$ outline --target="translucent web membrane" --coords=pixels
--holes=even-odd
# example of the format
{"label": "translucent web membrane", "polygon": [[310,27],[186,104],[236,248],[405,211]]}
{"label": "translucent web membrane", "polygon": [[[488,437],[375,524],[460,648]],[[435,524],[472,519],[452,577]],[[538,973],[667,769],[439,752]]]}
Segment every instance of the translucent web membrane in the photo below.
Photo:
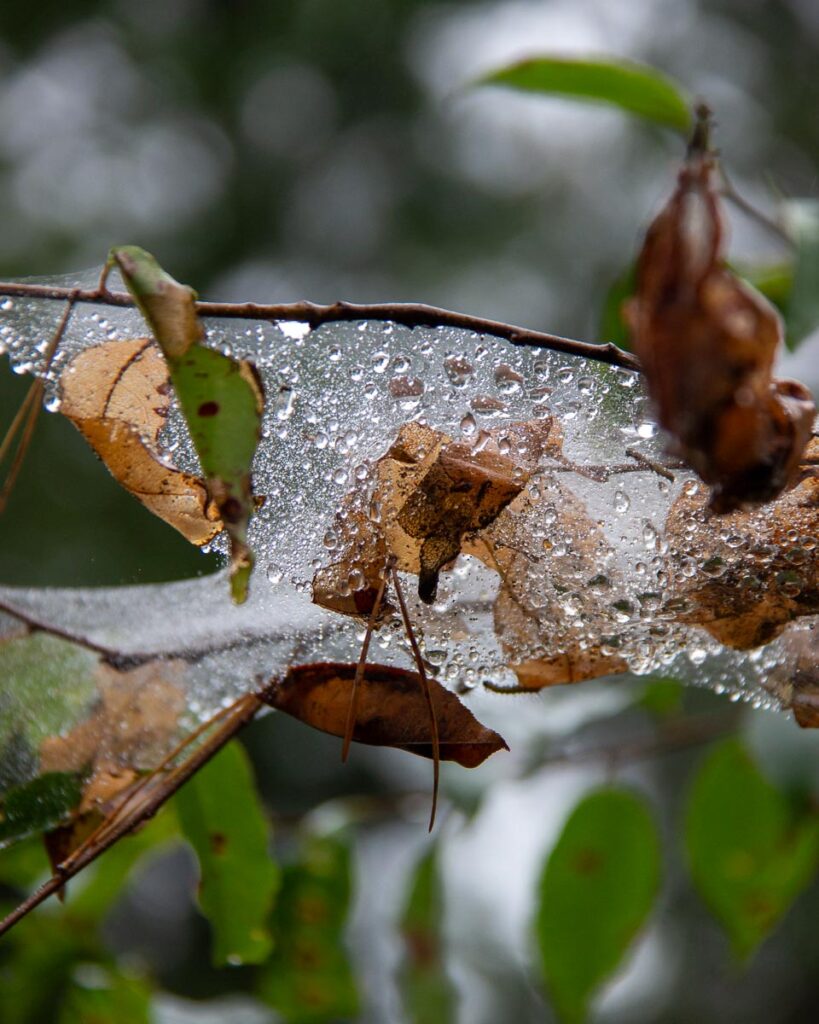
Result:
{"label": "translucent web membrane", "polygon": [[[443,565],[433,603],[418,600],[416,575],[403,571],[412,620],[431,673],[461,693],[481,685],[533,688],[607,674],[657,672],[770,707],[791,707],[795,679],[806,678],[817,659],[817,495],[810,481],[758,512],[709,517],[704,488],[669,456],[652,420],[638,374],[578,357],[525,347],[457,329],[409,328],[378,322],[308,324],[206,320],[209,344],[256,365],[267,393],[264,428],[253,471],[255,492],[266,497],[250,528],[256,563],[248,604],[233,607],[222,575],[174,584],[85,590],[0,588],[0,635],[26,640],[24,621],[87,641],[101,650],[98,673],[154,672],[170,664],[172,685],[183,700],[178,729],[188,729],[240,695],[294,665],[317,661],[357,661],[366,618],[333,611],[333,593],[319,605],[312,599],[317,578],[330,579],[341,607],[367,586],[372,537],[388,535],[397,500],[385,483],[388,454],[408,422],[428,428],[415,454],[421,461],[441,442],[468,460],[488,451],[514,480],[517,494],[486,526],[464,533],[458,558]],[[47,671],[48,658],[66,657],[57,641],[38,650],[40,689],[0,683],[0,759],[10,760],[21,729],[36,747],[38,706],[50,700],[62,709],[61,732],[71,729],[97,697],[94,684],[79,688],[69,708],[60,694],[60,670]],[[145,324],[133,309],[79,303],[49,370],[46,406],[58,410],[61,378],[79,351],[101,343],[145,336]],[[35,374],[63,307],[58,301],[3,299],[0,338],[15,371]],[[392,615],[378,628],[369,653],[373,662],[412,669],[412,656],[398,615]],[[174,407],[160,441],[168,458],[185,472],[199,469],[184,423]],[[38,770],[36,751],[5,774],[17,783]],[[92,286],[97,274],[50,283]]]}

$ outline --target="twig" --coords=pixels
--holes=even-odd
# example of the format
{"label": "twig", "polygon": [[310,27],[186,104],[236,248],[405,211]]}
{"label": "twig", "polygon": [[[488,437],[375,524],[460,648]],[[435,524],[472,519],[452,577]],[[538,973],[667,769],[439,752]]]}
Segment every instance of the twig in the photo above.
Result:
{"label": "twig", "polygon": [[179,766],[147,800],[121,819],[95,845],[86,847],[83,852],[68,859],[58,871],[0,922],[0,936],[49,897],[61,890],[68,880],[91,863],[117,841],[154,815],[163,804],[197,771],[205,764],[256,715],[263,703],[254,693],[243,697],[233,705],[230,716],[214,736],[205,741],[183,764]]}
{"label": "twig", "polygon": [[790,250],[795,251],[797,246],[795,241],[781,223],[761,211],[739,193],[725,170],[724,166],[720,165],[720,171],[723,182],[723,187],[721,191],[722,197],[731,202],[746,215],[757,222],[779,238]]}
{"label": "twig", "polygon": [[[325,305],[304,301],[276,304],[197,302],[196,307],[199,314],[204,317],[275,321],[296,321],[308,323],[312,328],[331,322],[371,320],[390,322],[409,327],[453,327],[503,338],[516,345],[557,351],[636,371],[641,368],[636,357],[613,344],[594,344],[444,309],[421,303],[385,303],[365,304],[340,301]],[[0,295],[59,301],[65,301],[73,296],[75,302],[107,305],[127,308],[136,305],[129,294],[108,291],[104,282],[93,289],[76,289],[19,282],[0,282]]]}
{"label": "twig", "polygon": [[[11,448],[18,431],[22,431],[9,471],[0,489],[0,515],[4,511],[22,466],[34,432],[39,414],[45,385],[42,377],[38,377],[31,385],[0,446],[0,464]],[[76,298],[76,289],[70,289],[66,298],[66,307],[48,344],[44,354],[43,373],[47,373],[56,352],[57,347],[65,332]]]}

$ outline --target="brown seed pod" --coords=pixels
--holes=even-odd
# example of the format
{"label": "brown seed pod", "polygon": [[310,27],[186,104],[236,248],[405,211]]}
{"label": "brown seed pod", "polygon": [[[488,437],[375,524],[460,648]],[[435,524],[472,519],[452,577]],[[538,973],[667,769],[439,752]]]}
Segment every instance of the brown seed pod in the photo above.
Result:
{"label": "brown seed pod", "polygon": [[636,293],[626,309],[635,350],[643,366],[648,387],[660,423],[672,437],[680,454],[712,489],[710,510],[721,513],[772,500],[800,479],[800,461],[811,434],[816,409],[809,391],[800,382],[772,379],[773,362],[784,337],[781,317],[765,298],[725,267],[724,228],[716,185],[716,161],[707,144],[707,122],[703,115],[681,170],[675,192],[649,228],[638,263]]}

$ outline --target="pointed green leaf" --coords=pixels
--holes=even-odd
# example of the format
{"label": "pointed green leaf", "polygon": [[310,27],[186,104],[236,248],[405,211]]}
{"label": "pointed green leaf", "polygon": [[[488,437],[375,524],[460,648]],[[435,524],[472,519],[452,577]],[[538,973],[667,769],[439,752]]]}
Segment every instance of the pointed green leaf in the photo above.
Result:
{"label": "pointed green leaf", "polygon": [[401,975],[401,987],[408,1019],[415,1024],[445,1024],[456,1019],[456,1004],[455,991],[445,969],[442,946],[443,895],[438,866],[437,846],[433,846],[418,863],[412,876],[401,921],[401,930],[405,947],[405,957]]}
{"label": "pointed green leaf", "polygon": [[793,276],[793,283],[786,309],[787,334],[789,347],[795,349],[806,337],[819,328],[819,200],[791,200],[786,206],[787,220],[797,244],[797,250]]}
{"label": "pointed green leaf", "polygon": [[355,1018],[359,1006],[355,984],[344,946],[344,929],[350,902],[351,877],[350,850],[340,835],[308,838],[298,860],[284,869],[280,895],[273,914],[275,948],[273,956],[261,973],[258,993],[290,1024],[319,1024]]}
{"label": "pointed green leaf", "polygon": [[770,931],[816,872],[819,854],[819,819],[814,813],[796,816],[788,800],[759,771],[740,742],[731,740],[717,746],[705,759],[692,785],[686,819],[686,842],[693,879],[703,898],[726,929],[737,956],[747,957]]}
{"label": "pointed green leaf", "polygon": [[632,792],[607,788],[588,794],[574,810],[547,861],[540,880],[536,928],[544,977],[560,1020],[574,1024],[585,1019],[589,1001],[596,988],[619,966],[632,940],[649,913],[658,888],[660,868],[660,846],[656,826],[644,801]]}
{"label": "pointed green leaf", "polygon": [[199,900],[202,911],[212,924],[212,957],[217,964],[260,963],[268,956],[272,946],[267,920],[279,881],[278,871],[269,853],[269,830],[256,790],[248,757],[241,745],[235,741],[229,744],[188,782],[176,796],[176,808],[182,831],[196,852],[201,868]]}
{"label": "pointed green leaf", "polygon": [[161,268],[152,255],[132,245],[112,249],[108,261],[118,266],[126,285],[146,319],[167,360],[172,381],[206,479],[209,491],[217,505],[231,544],[231,593],[237,604],[245,600],[253,559],[246,542],[248,522],[255,508],[250,466],[259,442],[264,398],[260,380],[252,367],[204,345],[204,331],[196,311],[194,290],[177,282]]}
{"label": "pointed green leaf", "polygon": [[575,59],[562,57],[544,56],[526,60],[494,71],[481,78],[477,84],[500,85],[520,90],[573,97],[585,101],[608,104],[687,134],[691,125],[691,112],[689,102],[682,87],[656,69],[626,60],[608,59]]}

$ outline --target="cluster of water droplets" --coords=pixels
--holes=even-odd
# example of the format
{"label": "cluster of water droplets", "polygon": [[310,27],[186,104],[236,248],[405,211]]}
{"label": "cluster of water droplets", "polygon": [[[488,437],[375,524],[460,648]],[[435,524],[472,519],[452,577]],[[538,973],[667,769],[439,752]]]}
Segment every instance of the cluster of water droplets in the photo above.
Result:
{"label": "cluster of water droplets", "polygon": [[[668,537],[668,510],[701,487],[689,472],[657,470],[668,461],[637,373],[578,357],[524,346],[454,328],[409,328],[382,322],[330,323],[312,330],[303,323],[215,320],[206,323],[209,343],[232,356],[255,363],[267,393],[262,435],[253,469],[255,491],[266,499],[252,522],[250,540],[257,562],[247,606],[230,608],[223,578],[78,596],[16,592],[15,600],[51,620],[124,650],[183,654],[191,658],[191,714],[200,718],[256,680],[280,673],[291,663],[357,659],[363,635],[363,620],[317,607],[312,600],[314,575],[340,558],[339,521],[354,494],[370,509],[367,529],[378,531],[380,510],[374,497],[375,468],[407,421],[417,420],[478,450],[490,443],[515,461],[515,422],[555,423],[563,452],[548,451],[526,481],[526,512],[517,523],[498,520],[496,542],[518,551],[505,581],[486,560],[464,554],[442,574],[436,600],[430,607],[415,598],[416,578],[405,577],[411,614],[429,670],[453,688],[467,690],[489,680],[499,686],[516,684],[515,663],[560,657],[601,657],[639,674],[657,671],[763,703],[770,702],[770,678],[786,673],[791,658],[786,636],[754,651],[730,650],[680,613],[680,591],[717,575],[755,545],[752,535],[719,534],[720,526],[692,512],[690,531]],[[48,375],[48,408],[59,408],[59,378],[79,350],[105,341],[145,336],[145,324],[132,309],[78,304]],[[0,340],[17,372],[42,372],[42,357],[62,309],[57,302],[14,298],[0,309]],[[409,644],[397,616],[378,631],[370,651],[374,661],[412,667]],[[197,459],[179,411],[174,406],[162,439],[167,454],[182,470],[198,471]],[[365,584],[364,568],[353,565],[341,588],[353,594]],[[719,551],[697,556],[703,534],[716,535]],[[816,537],[798,536],[792,546],[803,551]],[[799,565],[782,586],[798,586]],[[97,273],[69,283],[92,285]],[[503,620],[502,600],[512,609]]]}

